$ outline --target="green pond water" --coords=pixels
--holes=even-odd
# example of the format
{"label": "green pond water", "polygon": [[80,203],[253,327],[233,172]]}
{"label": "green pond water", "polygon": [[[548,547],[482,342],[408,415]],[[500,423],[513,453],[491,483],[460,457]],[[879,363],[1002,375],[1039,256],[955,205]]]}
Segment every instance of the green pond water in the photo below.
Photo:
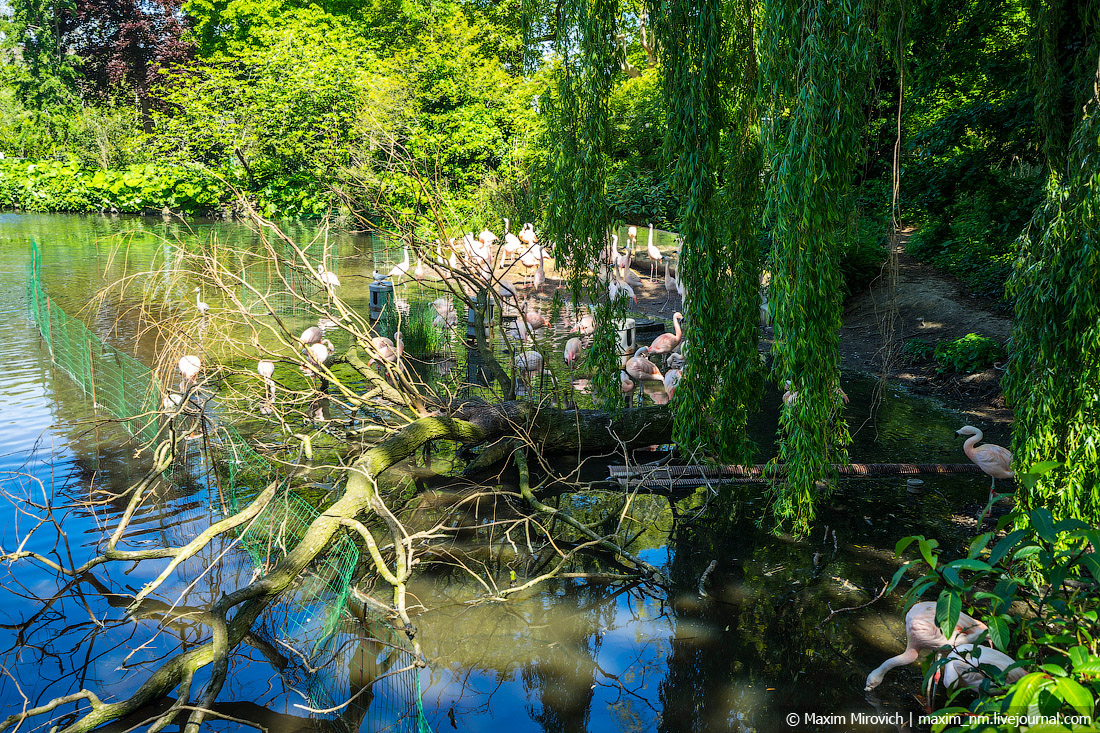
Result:
{"label": "green pond water", "polygon": [[[638,495],[629,515],[635,552],[663,570],[673,581],[668,593],[595,578],[566,578],[506,603],[478,602],[485,590],[455,563],[440,562],[419,575],[411,590],[426,667],[389,678],[385,685],[421,691],[424,718],[434,731],[744,731],[901,729],[880,723],[814,724],[803,717],[810,712],[837,716],[915,714],[919,669],[896,670],[873,696],[862,691],[866,672],[905,646],[897,596],[818,626],[832,608],[863,605],[894,572],[893,544],[908,533],[938,537],[946,547],[963,548],[969,539],[949,519],[959,506],[983,500],[989,489],[984,475],[929,476],[921,494],[907,493],[904,478],[843,480],[807,539],[775,536],[755,525],[766,501],[762,486],[748,484],[676,498]],[[152,365],[154,345],[142,340],[126,299],[92,300],[105,284],[163,262],[176,246],[210,238],[249,243],[251,231],[228,223],[0,213],[0,350],[7,378],[0,384],[0,477],[5,551],[18,545],[77,564],[94,555],[125,509],[122,500],[94,503],[101,488],[123,489],[148,468],[121,431],[52,362],[26,309],[24,286],[31,238],[41,246],[44,286],[61,308],[80,317],[98,336]],[[131,595],[165,566],[159,561],[98,570],[71,586],[29,562],[0,567],[0,713],[6,714],[86,687],[109,699],[133,692],[160,656],[205,638],[199,624],[158,624],[151,618],[125,618],[116,593]],[[370,686],[388,667],[385,649],[370,640],[370,628],[348,617],[341,630],[348,646],[329,668],[305,673],[273,664],[271,650],[245,645],[235,660],[218,711],[281,730],[403,730],[414,711],[411,699]],[[846,374],[853,462],[965,462],[955,430],[971,420],[932,401],[889,388],[873,422],[867,421],[873,381]],[[209,520],[211,507],[201,481],[168,487],[138,511],[127,546],[139,549],[188,540]],[[239,549],[226,542],[173,575],[157,597],[198,607],[250,579],[253,568]],[[323,247],[343,283],[340,295],[365,311],[371,273],[393,262],[370,236],[331,235]],[[499,543],[478,549],[479,532],[470,533],[469,556],[505,582],[510,570],[537,570]],[[621,511],[621,495],[591,492],[558,498],[559,505],[587,521]],[[752,423],[763,461],[771,455],[779,396],[768,393]],[[355,704],[330,714],[309,714],[310,690],[321,686],[335,699],[358,694]],[[421,472],[428,514],[460,488]],[[448,342],[452,352],[423,369],[469,368],[457,338]],[[170,303],[189,303],[195,295],[182,284],[159,295]],[[617,569],[592,559],[576,569],[604,575]],[[315,226],[287,225],[295,239],[312,239]],[[49,502],[58,525],[34,529]],[[657,245],[671,252],[673,236],[658,232]],[[306,314],[289,315],[294,329],[312,322]],[[576,459],[557,459],[554,467],[568,472]],[[1004,444],[1008,437],[991,428],[987,439]],[[559,327],[551,338],[556,345],[571,334]],[[702,597],[699,579],[713,562]],[[201,570],[218,556],[223,561],[208,573]],[[606,463],[586,471],[599,479]],[[648,231],[638,227],[643,252]],[[223,720],[212,728],[238,729]]]}

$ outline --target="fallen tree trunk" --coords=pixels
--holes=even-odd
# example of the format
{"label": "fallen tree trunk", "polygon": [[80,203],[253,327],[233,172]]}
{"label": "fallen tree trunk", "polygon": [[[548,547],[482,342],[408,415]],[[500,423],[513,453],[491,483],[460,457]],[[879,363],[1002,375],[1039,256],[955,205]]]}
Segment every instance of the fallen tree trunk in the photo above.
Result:
{"label": "fallen tree trunk", "polygon": [[[184,711],[190,712],[185,730],[195,733],[225,683],[229,654],[250,634],[251,628],[266,607],[288,589],[315,559],[325,554],[337,533],[349,526],[370,533],[357,519],[374,513],[383,518],[394,534],[395,545],[399,545],[400,533],[394,530],[395,520],[377,493],[377,477],[430,441],[449,440],[467,444],[480,444],[505,439],[518,439],[544,455],[581,450],[603,451],[667,442],[671,429],[671,414],[662,406],[635,408],[610,413],[594,410],[560,410],[522,401],[509,401],[497,404],[469,401],[454,405],[450,414],[421,417],[363,453],[349,468],[347,483],[340,498],[313,521],[298,544],[267,574],[244,587],[220,597],[203,619],[212,631],[212,639],[166,659],[130,697],[107,704],[87,690],[0,722],[1,729],[27,718],[52,711],[63,702],[86,700],[91,708],[65,726],[63,733],[84,733],[135,712],[179,690],[177,701],[152,727],[158,730]],[[404,585],[411,567],[398,549],[395,577],[395,607],[404,619]],[[191,690],[197,671],[210,665],[212,674],[200,696]],[[157,584],[153,583],[137,595],[130,611],[137,612],[142,599]],[[171,548],[172,554],[185,554],[193,548]],[[377,565],[383,562],[378,552],[372,552]],[[652,575],[652,568],[645,567],[644,574]],[[198,709],[189,705],[192,700],[198,703]]]}
{"label": "fallen tree trunk", "polygon": [[633,448],[669,442],[672,429],[672,413],[664,406],[647,406],[612,412],[596,410],[563,410],[518,400],[499,403],[468,401],[453,407],[452,416],[466,422],[482,431],[484,442],[504,437],[527,437],[539,452],[546,454],[575,452],[579,450],[595,452],[613,450],[620,447]]}

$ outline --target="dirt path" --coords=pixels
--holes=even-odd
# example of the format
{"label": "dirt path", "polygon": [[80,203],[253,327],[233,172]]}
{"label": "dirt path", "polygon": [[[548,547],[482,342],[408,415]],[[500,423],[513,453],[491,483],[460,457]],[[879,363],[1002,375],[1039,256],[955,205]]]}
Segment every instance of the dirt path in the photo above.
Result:
{"label": "dirt path", "polygon": [[[1001,371],[992,368],[973,374],[938,374],[931,360],[913,361],[900,353],[900,348],[908,339],[919,339],[931,344],[944,340],[952,340],[974,333],[992,338],[1004,345],[1011,333],[1011,319],[990,300],[971,295],[957,280],[915,260],[904,252],[907,232],[898,245],[898,286],[895,299],[898,314],[893,338],[898,350],[888,375],[918,393],[934,394],[989,422],[1006,423],[1011,421],[1011,412],[1006,408],[1000,386]],[[849,298],[841,331],[841,358],[842,368],[877,373],[882,370],[883,342],[880,327],[890,299],[884,275],[863,293]]]}

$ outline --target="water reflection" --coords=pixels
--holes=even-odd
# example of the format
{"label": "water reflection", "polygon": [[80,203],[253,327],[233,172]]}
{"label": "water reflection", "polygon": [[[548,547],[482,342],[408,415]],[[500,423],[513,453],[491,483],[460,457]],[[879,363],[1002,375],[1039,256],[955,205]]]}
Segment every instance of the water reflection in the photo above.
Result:
{"label": "water reflection", "polygon": [[[804,540],[773,536],[753,524],[766,499],[752,484],[676,497],[638,497],[628,514],[634,550],[667,572],[674,584],[669,594],[606,579],[622,570],[604,559],[577,559],[566,576],[507,604],[485,600],[486,592],[459,564],[442,562],[419,578],[412,591],[425,612],[415,619],[430,667],[418,673],[427,715],[435,730],[586,731],[783,730],[788,712],[871,711],[875,704],[908,711],[918,671],[902,670],[885,685],[878,702],[864,699],[861,679],[883,658],[900,650],[896,608],[886,602],[817,628],[832,608],[862,604],[893,571],[890,551],[898,537],[918,532],[961,543],[948,520],[950,507],[985,490],[980,479],[937,477],[920,497],[905,493],[903,481],[846,481],[822,513],[813,536]],[[80,561],[93,555],[119,520],[126,499],[116,497],[147,467],[119,429],[97,423],[90,402],[50,364],[21,301],[27,240],[34,236],[43,246],[47,289],[76,313],[105,282],[176,258],[175,238],[250,238],[248,231],[225,224],[193,225],[120,219],[0,214],[0,352],[8,377],[0,389],[0,479],[8,495],[0,537],[6,550],[26,535],[29,500],[41,503],[43,492],[62,505],[68,543],[56,533],[36,532],[27,548]],[[98,570],[71,582],[22,563],[6,567],[1,661],[22,684],[22,695],[7,676],[0,680],[0,705],[7,709],[91,686],[104,695],[126,695],[148,676],[147,661],[206,637],[206,627],[187,614],[251,578],[251,562],[227,541],[210,547],[174,574],[158,599],[134,619],[118,620],[121,600],[164,569],[164,561]],[[410,704],[400,691],[370,682],[401,666],[362,615],[348,618],[334,637],[330,666],[322,675],[286,674],[295,665],[293,652],[257,639],[240,651],[219,710],[282,730],[379,730]],[[882,405],[876,427],[857,431],[853,459],[864,461],[957,461],[959,416],[895,391]],[[207,481],[182,473],[173,486],[160,486],[138,510],[127,549],[184,542],[211,518]],[[475,558],[499,585],[508,586],[513,568],[522,576],[550,566],[552,551],[523,552],[524,537],[514,535]],[[347,283],[363,278],[362,313],[369,308],[366,287],[377,250],[369,238],[333,237],[330,266]],[[424,358],[424,372],[490,387],[492,378],[476,351],[464,357],[459,334],[448,339],[452,352]],[[106,300],[84,319],[103,338],[132,347],[137,325],[129,318],[127,303]],[[578,517],[618,521],[623,497],[595,492],[554,499]],[[764,458],[772,454],[777,394],[767,396],[752,424]],[[312,717],[300,708],[304,695],[339,703],[354,696],[356,702],[328,715]],[[871,384],[845,383],[852,400],[851,424],[862,424]],[[560,344],[581,314],[566,309],[562,326],[550,334],[556,366],[563,367]],[[190,294],[154,279],[167,297],[190,303]],[[124,253],[108,261],[108,242],[126,241]],[[183,595],[176,617],[164,621],[165,605]],[[308,241],[316,230],[301,224],[291,235]],[[443,453],[428,462],[436,471],[451,467]],[[699,594],[700,580],[713,561],[715,566]],[[151,352],[140,346],[137,356],[150,364]],[[423,499],[448,505],[442,492]],[[330,420],[337,408],[318,404]],[[33,604],[31,593],[54,601]],[[224,553],[212,573],[205,568]]]}

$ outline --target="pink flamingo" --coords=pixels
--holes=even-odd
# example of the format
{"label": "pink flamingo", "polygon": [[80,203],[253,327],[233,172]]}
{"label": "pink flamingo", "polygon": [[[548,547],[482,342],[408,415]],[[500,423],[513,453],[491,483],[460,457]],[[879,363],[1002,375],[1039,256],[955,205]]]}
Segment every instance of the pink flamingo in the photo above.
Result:
{"label": "pink flamingo", "polygon": [[869,691],[881,684],[886,673],[895,667],[909,665],[916,661],[922,653],[935,650],[948,645],[953,646],[974,641],[988,629],[986,625],[964,613],[960,613],[954,631],[949,639],[944,636],[935,620],[937,603],[933,600],[915,604],[907,613],[905,617],[907,644],[904,652],[885,661],[868,675],[865,685],[865,690]]}
{"label": "pink flamingo", "polygon": [[681,342],[684,336],[681,326],[681,322],[684,316],[679,312],[675,312],[673,316],[673,321],[675,333],[666,333],[662,334],[655,339],[649,347],[649,354],[660,354],[667,355],[672,353]]}
{"label": "pink flamingo", "polygon": [[681,380],[681,376],[682,372],[678,369],[669,369],[664,376],[664,386],[670,400],[674,397],[676,391]]}
{"label": "pink flamingo", "polygon": [[646,346],[637,350],[632,358],[627,361],[625,368],[626,373],[635,380],[642,381],[658,381],[663,382],[663,378],[661,373],[657,366],[652,363],[647,357],[649,350]]}
{"label": "pink flamingo", "polygon": [[1014,472],[1011,468],[1013,457],[1012,453],[1002,446],[987,443],[981,446],[975,446],[983,437],[982,430],[968,425],[956,431],[956,435],[965,435],[970,436],[963,444],[964,454],[985,473],[991,476],[991,495],[993,494],[997,478],[1007,479],[1014,477]]}
{"label": "pink flamingo", "polygon": [[[1014,472],[1011,467],[1013,458],[1012,453],[1002,446],[987,443],[981,446],[976,445],[983,437],[982,430],[968,425],[956,431],[956,435],[964,435],[971,436],[962,444],[965,455],[984,472],[991,477],[990,500],[994,497],[995,489],[995,480],[999,478],[1006,479],[1014,477]],[[978,521],[979,528],[984,521],[986,514],[984,509]]]}
{"label": "pink flamingo", "polygon": [[628,227],[628,248],[632,248],[636,244],[637,238],[637,227],[632,225]]}
{"label": "pink flamingo", "polygon": [[[635,389],[635,383],[625,371],[620,371],[620,386],[622,394],[630,398]],[[633,401],[628,399],[628,402]]]}
{"label": "pink flamingo", "polygon": [[313,344],[320,343],[323,337],[323,330],[318,326],[311,326],[303,331],[299,339],[300,343],[304,346],[308,346]]}
{"label": "pink flamingo", "polygon": [[546,328],[552,327],[551,322],[535,310],[529,310],[529,305],[526,301],[524,304],[524,316],[527,324],[531,329]]}
{"label": "pink flamingo", "polygon": [[579,356],[582,350],[582,340],[578,337],[574,337],[569,339],[566,343],[564,351],[564,358],[571,371],[574,367],[574,363]]}
{"label": "pink flamingo", "polygon": [[[371,339],[372,345],[377,353],[377,358],[385,362],[394,364],[398,364],[403,354],[404,348],[402,333],[399,331],[394,333],[396,344],[388,338],[379,336]],[[368,367],[377,359],[373,358],[368,362]]]}
{"label": "pink flamingo", "polygon": [[591,315],[584,315],[571,330],[574,332],[579,332],[583,335],[592,335],[595,330],[595,318]]}

